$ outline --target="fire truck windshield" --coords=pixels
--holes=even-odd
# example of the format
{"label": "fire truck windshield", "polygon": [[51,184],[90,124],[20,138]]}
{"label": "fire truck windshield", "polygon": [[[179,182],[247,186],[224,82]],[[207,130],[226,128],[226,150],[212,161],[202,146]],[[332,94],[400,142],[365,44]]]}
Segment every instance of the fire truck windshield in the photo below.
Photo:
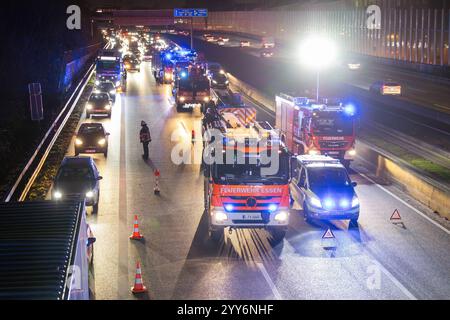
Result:
{"label": "fire truck windshield", "polygon": [[[262,165],[258,159],[256,164],[250,164],[250,159],[246,156],[246,164],[237,164],[236,161],[229,163],[224,162],[223,164],[213,164],[212,172],[214,181],[221,184],[249,184],[253,183],[274,184],[287,184],[289,177],[289,159],[287,154],[283,153],[279,156],[278,169],[276,168],[268,170],[270,174],[267,174],[263,168],[270,169],[271,164]],[[277,162],[273,162],[274,167]]]}
{"label": "fire truck windshield", "polygon": [[313,118],[311,124],[314,135],[321,136],[335,136],[333,135],[349,136],[353,135],[353,120],[352,118],[340,113],[332,114],[323,114],[323,113]]}
{"label": "fire truck windshield", "polygon": [[209,90],[209,82],[207,81],[193,81],[190,79],[184,79],[179,81],[179,88],[183,90],[199,90],[197,91]]}
{"label": "fire truck windshield", "polygon": [[103,71],[110,72],[116,72],[116,73],[120,72],[120,63],[116,61],[100,60],[97,62],[96,69],[97,67],[97,72],[105,72]]}

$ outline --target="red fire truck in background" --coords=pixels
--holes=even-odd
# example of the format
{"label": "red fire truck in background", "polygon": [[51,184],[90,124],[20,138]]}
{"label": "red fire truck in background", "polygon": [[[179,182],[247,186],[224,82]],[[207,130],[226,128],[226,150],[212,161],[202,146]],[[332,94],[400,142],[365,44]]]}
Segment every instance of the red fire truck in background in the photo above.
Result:
{"label": "red fire truck in background", "polygon": [[[204,148],[214,148],[215,156],[224,158],[209,164],[205,160],[203,164],[205,179],[204,189],[205,205],[205,211],[207,212],[210,238],[214,241],[218,241],[223,234],[225,228],[235,229],[240,228],[255,228],[268,229],[275,242],[281,241],[285,236],[289,220],[290,195],[289,190],[289,166],[290,156],[286,147],[282,145],[275,130],[266,122],[256,122],[252,110],[245,111],[246,106],[239,104],[229,104],[223,101],[234,101],[233,97],[227,100],[222,98],[222,103],[215,105],[211,105],[206,109],[202,123],[202,127],[205,139]],[[277,158],[276,165],[271,158],[271,163],[262,160],[263,152]],[[213,132],[220,132],[219,138],[209,136]],[[221,150],[216,150],[217,142],[212,139],[219,139]],[[270,173],[265,170],[272,165],[277,166],[272,168]]]}
{"label": "red fire truck in background", "polygon": [[206,75],[205,68],[200,64],[191,64],[186,70],[180,71],[175,80],[172,92],[174,96],[177,110],[179,113],[184,109],[188,109],[192,110],[193,106],[200,106],[202,110],[211,101],[211,96],[209,80]]}
{"label": "red fire truck in background", "polygon": [[295,97],[285,94],[276,95],[276,126],[280,131],[281,138],[291,152],[296,154],[327,155],[340,160],[347,168],[356,155],[355,146],[355,118],[356,111],[354,106],[350,104],[345,105],[337,100],[331,100],[324,99],[318,102],[304,97]]}

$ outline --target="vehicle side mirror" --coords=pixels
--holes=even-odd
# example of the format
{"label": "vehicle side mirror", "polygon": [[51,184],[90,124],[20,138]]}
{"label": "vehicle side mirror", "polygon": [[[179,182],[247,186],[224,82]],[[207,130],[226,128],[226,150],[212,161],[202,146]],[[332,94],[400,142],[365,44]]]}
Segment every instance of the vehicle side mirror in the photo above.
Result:
{"label": "vehicle side mirror", "polygon": [[102,176],[98,176],[97,179],[98,180],[102,180],[104,178]]}
{"label": "vehicle side mirror", "polygon": [[90,246],[96,242],[96,238],[94,237],[89,237],[87,240],[87,246]]}
{"label": "vehicle side mirror", "polygon": [[351,183],[352,187],[356,187],[357,186],[357,182],[353,182]]}

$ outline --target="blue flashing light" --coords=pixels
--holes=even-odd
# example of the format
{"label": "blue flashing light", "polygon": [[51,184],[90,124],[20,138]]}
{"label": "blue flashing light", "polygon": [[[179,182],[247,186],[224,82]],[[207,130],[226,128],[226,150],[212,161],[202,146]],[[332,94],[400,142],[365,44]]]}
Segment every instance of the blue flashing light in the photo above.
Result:
{"label": "blue flashing light", "polygon": [[328,198],[324,200],[323,203],[325,209],[330,209],[334,208],[335,205],[333,200],[329,198]]}
{"label": "blue flashing light", "polygon": [[187,76],[187,73],[183,71],[182,73],[181,71],[181,77],[184,78]]}
{"label": "blue flashing light", "polygon": [[356,107],[352,104],[346,104],[344,107],[344,111],[346,115],[350,116],[354,116],[356,112]]}
{"label": "blue flashing light", "polygon": [[172,58],[172,54],[170,53],[168,53],[165,55],[166,59],[170,59],[169,60]]}
{"label": "blue flashing light", "polygon": [[271,212],[273,212],[277,210],[278,206],[275,204],[271,204],[268,206],[268,210]]}
{"label": "blue flashing light", "polygon": [[348,208],[349,208],[350,204],[349,200],[344,198],[345,199],[341,199],[339,205],[340,203],[340,207],[345,209]]}
{"label": "blue flashing light", "polygon": [[233,211],[234,208],[232,204],[229,204],[225,205],[225,209],[228,213],[229,212]]}

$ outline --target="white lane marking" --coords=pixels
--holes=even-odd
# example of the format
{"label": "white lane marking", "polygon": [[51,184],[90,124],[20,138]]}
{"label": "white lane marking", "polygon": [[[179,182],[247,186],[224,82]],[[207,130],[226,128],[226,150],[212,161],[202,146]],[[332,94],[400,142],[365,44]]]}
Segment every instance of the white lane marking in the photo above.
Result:
{"label": "white lane marking", "polygon": [[400,289],[403,293],[406,296],[411,300],[418,300],[418,298],[414,296],[411,292],[396,279],[381,263],[374,259],[373,258],[372,262],[377,265],[380,270]]}
{"label": "white lane marking", "polygon": [[258,262],[257,265],[260,271],[265,279],[271,290],[276,300],[282,300],[282,299],[281,295],[273,282],[270,277],[266,269],[262,263]]}
{"label": "white lane marking", "polygon": [[366,175],[355,170],[358,174],[374,184],[379,188],[384,191],[403,204],[424,218],[440,229],[444,231],[445,233],[450,234],[450,230],[446,229],[446,228],[423,213],[393,193],[377,183],[372,179]]}

